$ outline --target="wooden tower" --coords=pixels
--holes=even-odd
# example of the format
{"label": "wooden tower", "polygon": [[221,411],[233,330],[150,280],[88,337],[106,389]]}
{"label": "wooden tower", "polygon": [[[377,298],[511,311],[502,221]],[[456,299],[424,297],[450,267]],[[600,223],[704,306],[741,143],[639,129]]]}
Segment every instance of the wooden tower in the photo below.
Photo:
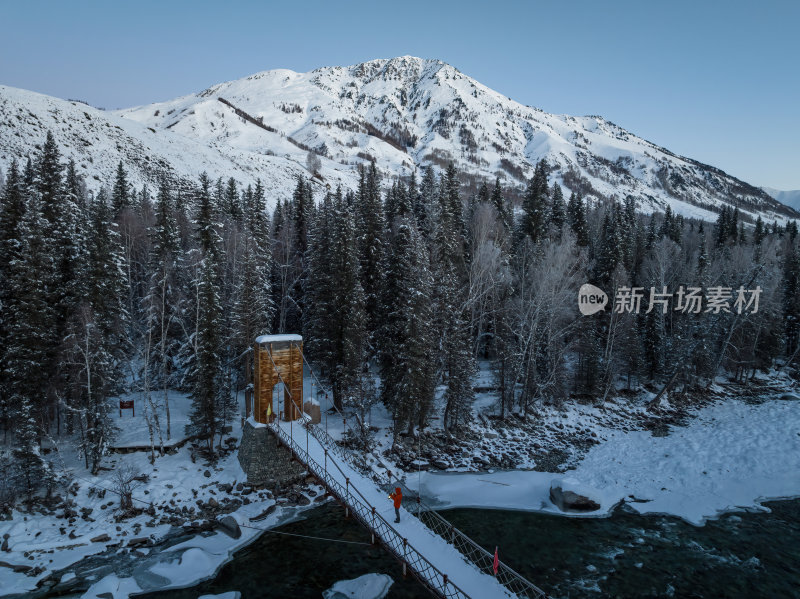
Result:
{"label": "wooden tower", "polygon": [[[300,418],[303,408],[303,370],[302,339],[300,335],[285,334],[287,335],[264,335],[256,338],[254,348],[254,418],[257,422],[268,423],[268,409],[272,404],[274,387],[279,383],[284,383],[283,416],[285,420],[294,420]],[[272,407],[273,416],[277,417],[277,406]]]}

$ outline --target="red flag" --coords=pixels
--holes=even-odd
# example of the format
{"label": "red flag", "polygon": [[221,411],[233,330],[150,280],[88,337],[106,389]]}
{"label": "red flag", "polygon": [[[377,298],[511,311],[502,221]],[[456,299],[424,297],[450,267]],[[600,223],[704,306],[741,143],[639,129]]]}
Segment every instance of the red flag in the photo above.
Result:
{"label": "red flag", "polygon": [[499,564],[498,549],[496,545],[494,556],[493,565],[493,569],[494,575],[497,575]]}

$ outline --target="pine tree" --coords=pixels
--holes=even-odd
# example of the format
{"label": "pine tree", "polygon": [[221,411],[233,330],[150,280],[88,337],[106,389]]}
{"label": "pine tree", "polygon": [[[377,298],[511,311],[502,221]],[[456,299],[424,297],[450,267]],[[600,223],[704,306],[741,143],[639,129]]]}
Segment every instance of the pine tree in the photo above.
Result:
{"label": "pine tree", "polygon": [[306,298],[308,302],[308,313],[304,323],[304,338],[309,352],[320,365],[324,376],[330,377],[330,366],[334,363],[331,327],[334,317],[333,289],[335,284],[332,260],[332,250],[334,231],[334,200],[332,194],[326,194],[315,213],[315,217],[309,232],[310,246],[308,261],[309,270],[306,291]]}
{"label": "pine tree", "polygon": [[[3,191],[2,203],[0,203],[0,356],[5,364],[9,346],[16,341],[9,336],[16,318],[14,290],[16,268],[24,263],[23,253],[26,210],[26,191],[16,160],[12,160]],[[0,367],[3,374],[0,378],[0,425],[2,425],[5,440],[10,427],[13,403],[10,401],[15,389],[9,385],[8,374],[5,368]]]}
{"label": "pine tree", "polygon": [[[114,362],[118,364],[125,358],[129,349],[129,339],[127,335],[129,313],[125,310],[123,303],[126,286],[124,275],[124,259],[116,225],[112,220],[112,209],[107,202],[105,192],[102,188],[90,209],[90,229],[88,237],[86,279],[86,300],[94,313],[93,318],[109,354]],[[111,379],[108,388],[113,389],[117,383],[117,379]]]}
{"label": "pine tree", "polygon": [[119,238],[104,189],[101,189],[96,199],[89,207],[85,255],[86,264],[82,272],[81,287],[83,294],[79,308],[71,317],[66,332],[62,364],[65,371],[69,372],[69,402],[70,414],[77,423],[80,434],[79,452],[92,472],[97,473],[102,457],[106,454],[117,431],[112,419],[109,397],[119,390],[123,362],[127,357],[129,342],[127,331],[128,315],[123,306],[125,291],[124,267]]}
{"label": "pine tree", "polygon": [[222,313],[219,276],[220,240],[216,227],[209,178],[203,173],[200,179],[196,233],[200,249],[199,277],[196,283],[197,319],[193,343],[194,353],[191,376],[192,384],[190,421],[186,428],[187,435],[195,435],[205,440],[207,453],[213,458],[214,441],[217,435],[221,437],[226,415],[230,415],[227,408],[230,401],[221,351],[222,337],[221,325]]}
{"label": "pine tree", "polygon": [[556,231],[556,238],[560,239],[561,235],[561,231],[566,221],[563,193],[561,188],[557,183],[553,185],[552,196],[552,200],[550,210],[550,224]]}
{"label": "pine tree", "polygon": [[197,325],[196,354],[194,366],[194,387],[191,395],[192,406],[186,430],[186,435],[195,435],[206,442],[206,451],[212,456],[215,437],[222,431],[221,399],[225,390],[224,373],[221,367],[221,307],[218,286],[217,265],[211,253],[204,256],[200,266],[200,279],[197,283],[198,319]]}
{"label": "pine tree", "polygon": [[223,213],[226,216],[234,220],[238,220],[241,215],[239,200],[239,196],[235,179],[233,177],[229,178],[224,192],[223,203],[224,208]]}
{"label": "pine tree", "polygon": [[729,213],[727,205],[723,205],[717,220],[716,224],[715,243],[716,247],[722,247],[725,243],[728,237],[729,223]]}
{"label": "pine tree", "polygon": [[761,245],[766,235],[764,223],[760,215],[759,215],[756,222],[753,235],[753,245],[757,246]]}
{"label": "pine tree", "polygon": [[496,177],[495,184],[490,199],[491,204],[493,205],[505,229],[508,230],[511,225],[511,219],[507,205],[502,193],[499,177]]}
{"label": "pine tree", "polygon": [[430,241],[434,226],[433,217],[436,200],[438,194],[436,178],[432,166],[426,166],[423,175],[420,185],[420,198],[415,210],[415,214],[419,232],[425,241]]}
{"label": "pine tree", "polygon": [[236,291],[236,302],[234,308],[234,319],[236,350],[237,355],[245,352],[245,373],[247,405],[249,412],[250,386],[253,382],[252,361],[252,354],[247,350],[258,335],[269,331],[272,318],[273,307],[270,276],[272,271],[269,232],[269,223],[266,211],[263,187],[259,179],[252,194],[248,194],[249,199],[244,216],[242,264]]}
{"label": "pine tree", "polygon": [[579,247],[587,247],[589,244],[589,237],[585,206],[581,198],[573,192],[570,197],[567,208],[567,217],[571,229],[576,238],[576,242]]}
{"label": "pine tree", "polygon": [[791,356],[796,352],[800,341],[800,251],[788,238],[785,243],[783,265],[782,288],[783,312],[786,346],[786,355]]}
{"label": "pine tree", "polygon": [[365,299],[360,280],[360,268],[357,243],[357,235],[352,211],[342,199],[340,190],[336,196],[334,206],[334,231],[331,247],[331,263],[334,283],[332,301],[334,319],[331,323],[333,358],[330,368],[334,403],[340,408],[353,391],[359,376],[364,367],[366,326]]}
{"label": "pine tree", "polygon": [[23,395],[20,399],[19,409],[16,420],[16,440],[15,447],[12,453],[16,466],[16,472],[22,488],[29,501],[46,478],[48,467],[41,455],[39,441],[40,429],[34,416],[34,410],[28,397]]}
{"label": "pine tree", "polygon": [[182,279],[183,258],[174,206],[166,177],[161,177],[155,208],[155,221],[149,232],[151,247],[149,259],[150,275],[147,294],[144,299],[147,328],[148,368],[152,379],[161,383],[165,410],[167,439],[171,439],[171,415],[168,390],[170,379],[181,345],[184,327],[182,322],[185,298],[183,293],[184,283]]}
{"label": "pine tree", "polygon": [[387,261],[387,271],[382,297],[382,304],[384,312],[380,334],[381,399],[393,416],[395,438],[404,428],[413,433],[414,427],[425,423],[433,401],[435,385],[435,366],[430,354],[435,344],[435,337],[432,330],[431,291],[432,281],[424,246],[414,225],[405,219],[397,223]]}
{"label": "pine tree", "polygon": [[546,228],[546,224],[549,217],[549,190],[547,178],[547,164],[545,160],[540,160],[536,166],[534,175],[529,184],[522,205],[523,212],[520,230],[523,235],[527,235],[533,243],[539,243],[543,238]]}
{"label": "pine tree", "polygon": [[[379,306],[383,275],[382,263],[385,249],[384,240],[385,223],[379,189],[378,176],[374,164],[371,164],[368,173],[362,176],[365,180],[356,197],[356,218],[360,226],[358,233],[358,247],[360,262],[361,285],[364,293],[364,302],[367,330],[370,336],[370,345],[374,344],[374,335],[378,328],[380,315]],[[421,201],[416,201],[414,211],[417,218],[424,213]]]}
{"label": "pine tree", "polygon": [[0,308],[0,347],[6,347],[8,343],[7,329],[10,317],[9,308],[11,304],[10,287],[10,265],[12,261],[20,258],[20,252],[22,244],[22,232],[21,228],[25,217],[26,201],[26,192],[23,185],[16,160],[11,163],[3,194],[2,204],[0,204]]}
{"label": "pine tree", "polygon": [[610,282],[615,270],[622,262],[623,256],[622,252],[623,246],[620,229],[618,205],[615,204],[606,214],[603,221],[598,253],[593,271],[593,279],[603,286]]}
{"label": "pine tree", "polygon": [[111,200],[113,215],[115,219],[119,217],[123,210],[131,207],[132,203],[131,190],[127,178],[127,173],[121,160],[117,168],[115,181],[112,192]]}
{"label": "pine tree", "polygon": [[[48,377],[56,371],[51,361],[54,351],[51,336],[55,321],[53,308],[49,302],[47,279],[52,271],[51,256],[46,245],[47,223],[43,217],[38,193],[32,189],[28,196],[23,217],[16,229],[16,239],[9,241],[4,248],[9,258],[5,271],[7,285],[3,313],[9,316],[5,321],[6,344],[2,349],[2,376],[4,396],[16,423],[18,438],[15,459],[26,477],[26,492],[30,495],[40,482],[43,465],[39,456],[38,442],[45,419],[46,405],[43,401],[49,384]],[[31,376],[38,372],[46,372],[49,376]]]}

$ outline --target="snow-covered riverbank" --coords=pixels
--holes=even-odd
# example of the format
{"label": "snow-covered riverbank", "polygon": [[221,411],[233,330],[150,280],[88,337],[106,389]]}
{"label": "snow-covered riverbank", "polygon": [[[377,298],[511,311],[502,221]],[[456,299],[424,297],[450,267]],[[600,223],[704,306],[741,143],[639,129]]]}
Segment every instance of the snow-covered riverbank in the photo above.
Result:
{"label": "snow-covered riverbank", "polygon": [[[508,430],[486,421],[479,425],[483,446],[503,448],[502,442],[525,445],[537,440],[546,451],[553,441],[564,443],[569,439],[552,436],[571,429],[594,441],[568,462],[577,466],[565,473],[524,470],[477,472],[405,472],[406,483],[440,506],[525,510],[581,517],[607,516],[622,501],[640,513],[667,513],[698,525],[726,510],[759,509],[762,500],[800,496],[800,400],[775,396],[755,403],[724,397],[692,411],[684,426],[670,426],[669,434],[657,436],[625,421],[624,405],[601,413],[595,408],[570,403],[561,411],[543,412],[538,427],[545,432]],[[69,495],[71,504],[33,512],[15,511],[11,520],[0,521],[0,539],[8,534],[8,552],[0,552],[0,596],[33,592],[52,583],[80,579],[90,598],[105,593],[122,598],[133,592],[189,586],[214,575],[233,553],[255,539],[264,530],[302,516],[303,504],[317,505],[323,490],[312,486],[288,500],[248,487],[234,451],[229,452],[213,467],[194,457],[188,444],[150,464],[146,453],[114,454],[104,463],[109,469],[91,477],[67,447],[64,456],[73,455],[73,463],[66,464],[76,475]],[[568,478],[601,506],[594,512],[564,514],[550,500],[550,486],[557,478]],[[113,476],[124,466],[148,476],[134,492],[137,506],[154,508],[120,520]],[[241,525],[242,537],[235,539],[209,527],[208,521],[228,513]],[[122,416],[126,444],[139,444],[143,431],[137,417]],[[341,435],[341,418],[328,415],[328,429],[336,436]],[[171,398],[178,418],[185,410],[185,396]],[[390,435],[382,425],[378,447],[387,449]],[[479,459],[488,449],[474,447],[474,453]],[[235,424],[230,436],[240,438],[239,424]],[[390,424],[374,417],[373,423]]]}
{"label": "snow-covered riverbank", "polygon": [[[189,444],[172,453],[162,456],[151,466],[146,452],[112,455],[103,462],[108,468],[93,477],[77,462],[65,464],[76,476],[69,492],[70,504],[31,512],[14,510],[11,520],[0,520],[0,540],[8,534],[8,552],[0,552],[0,596],[33,593],[45,583],[88,581],[91,586],[85,597],[95,597],[108,592],[114,597],[126,597],[132,592],[188,586],[212,576],[238,550],[254,540],[263,531],[299,517],[300,512],[322,498],[322,489],[313,485],[278,499],[266,491],[250,488],[238,462],[236,451],[227,452],[213,467],[193,455]],[[116,473],[125,468],[146,476],[133,493],[134,507],[145,511],[129,517],[121,518],[115,480]],[[126,444],[146,444],[140,416],[144,412],[137,407],[137,416],[123,415],[121,423]],[[231,515],[241,527],[241,537],[234,538],[217,529],[211,530],[209,522],[224,515]],[[188,399],[176,394],[173,398],[175,412],[181,416],[186,410]],[[75,460],[75,451],[61,447],[65,459]],[[230,436],[240,438],[240,427],[235,423]]]}
{"label": "snow-covered riverbank", "polygon": [[[760,501],[800,496],[800,400],[776,398],[757,404],[734,399],[717,402],[697,410],[693,419],[685,426],[673,427],[667,436],[655,436],[643,430],[608,432],[606,440],[590,449],[575,469],[566,474],[580,485],[593,490],[601,509],[579,516],[605,516],[622,500],[639,513],[663,513],[675,515],[697,525],[723,512],[738,509],[762,509]],[[433,473],[409,474],[406,481],[410,487],[421,489],[423,497],[445,507],[470,507],[512,509],[561,513],[549,499],[551,481],[566,475],[531,471],[506,471],[489,473]]]}

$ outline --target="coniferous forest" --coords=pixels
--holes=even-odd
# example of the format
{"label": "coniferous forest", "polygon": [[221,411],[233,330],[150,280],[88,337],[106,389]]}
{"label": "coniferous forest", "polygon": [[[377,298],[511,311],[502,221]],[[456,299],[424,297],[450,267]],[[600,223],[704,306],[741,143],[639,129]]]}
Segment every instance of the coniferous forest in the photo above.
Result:
{"label": "coniferous forest", "polygon": [[[125,164],[95,193],[89,193],[74,164],[61,159],[57,139],[50,135],[21,162],[12,162],[0,189],[0,429],[7,448],[0,465],[0,499],[6,503],[58,484],[58,471],[40,446],[73,436],[86,469],[96,473],[115,433],[110,399],[126,390],[164,398],[166,413],[153,409],[146,414],[153,452],[175,434],[196,434],[210,460],[221,445],[225,426],[239,416],[235,396],[252,384],[252,341],[261,333],[302,333],[309,357],[331,389],[336,406],[361,412],[381,401],[392,415],[395,438],[428,427],[436,415],[444,434],[459,436],[473,419],[474,380],[479,362],[490,365],[497,391],[499,418],[531,418],[538,407],[574,401],[595,404],[648,389],[660,401],[691,403],[719,375],[744,386],[755,376],[795,360],[800,348],[800,253],[797,223],[744,222],[737,209],[723,209],[715,224],[665,213],[639,214],[635,198],[591,202],[549,181],[548,164],[540,161],[526,189],[506,188],[501,179],[476,183],[453,168],[428,168],[401,180],[371,164],[360,168],[357,190],[327,189],[319,177],[297,179],[292,199],[278,202],[266,196],[261,181],[211,180],[203,174],[192,186],[163,177],[155,188],[134,188],[128,181]],[[170,420],[168,390],[181,390],[192,395],[191,423],[186,431],[176,431]],[[607,309],[589,317],[579,314],[576,298],[582,284],[591,283],[610,295]],[[615,310],[615,290],[644,288],[639,310]],[[757,310],[736,311],[737,289],[760,289]],[[703,311],[687,310],[678,289],[702,288]],[[721,309],[707,309],[717,288],[728,289],[731,301]],[[672,303],[661,301],[669,289]]]}

